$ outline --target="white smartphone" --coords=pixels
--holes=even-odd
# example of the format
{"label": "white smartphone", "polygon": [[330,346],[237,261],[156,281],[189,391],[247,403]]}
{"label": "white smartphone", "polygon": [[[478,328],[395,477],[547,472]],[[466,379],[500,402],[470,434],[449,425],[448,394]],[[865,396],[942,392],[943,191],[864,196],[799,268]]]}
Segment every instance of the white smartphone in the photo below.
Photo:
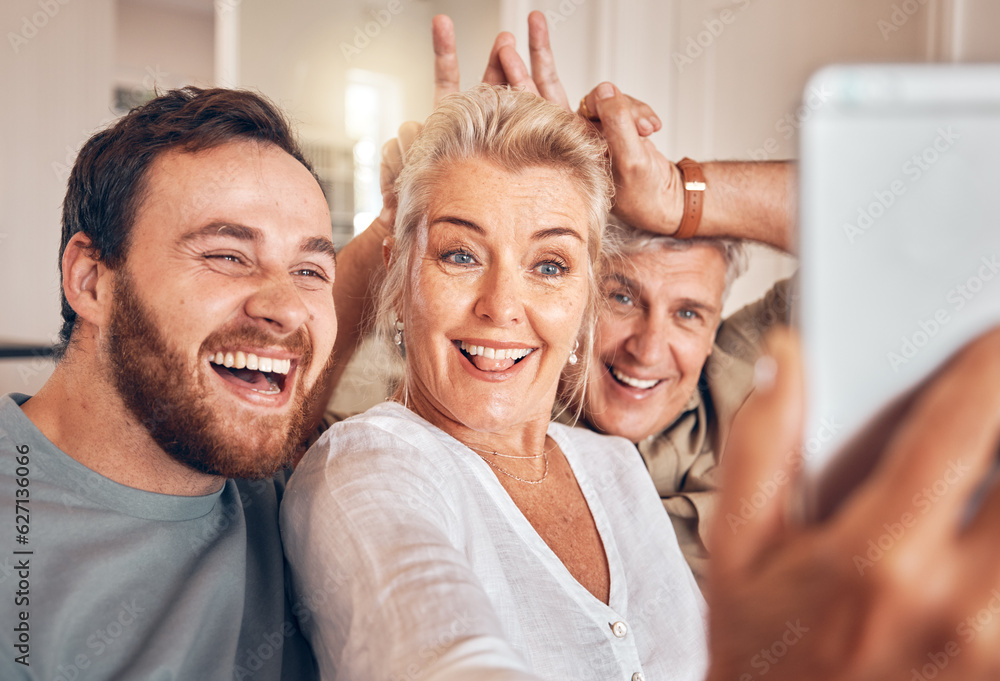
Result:
{"label": "white smartphone", "polygon": [[889,430],[884,427],[923,381],[968,341],[1000,322],[1000,65],[855,65],[827,67],[814,75],[805,91],[823,93],[824,104],[812,111],[801,132],[800,191],[801,253],[801,295],[796,317],[803,338],[808,400],[804,450],[805,511],[814,518],[826,517],[874,465]]}

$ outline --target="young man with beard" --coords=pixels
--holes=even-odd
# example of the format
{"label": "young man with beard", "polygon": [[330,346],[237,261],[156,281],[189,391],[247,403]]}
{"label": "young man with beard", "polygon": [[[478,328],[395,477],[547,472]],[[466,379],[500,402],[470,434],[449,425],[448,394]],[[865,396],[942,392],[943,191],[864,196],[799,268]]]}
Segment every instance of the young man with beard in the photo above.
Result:
{"label": "young man with beard", "polygon": [[247,92],[188,88],[163,94],[89,139],[76,160],[65,199],[61,250],[63,354],[51,378],[34,397],[14,393],[0,398],[0,499],[11,522],[2,576],[0,674],[3,679],[313,679],[316,665],[296,623],[324,594],[303,594],[294,604],[286,595],[277,511],[287,467],[299,451],[328,379],[336,325],[332,293],[335,263],[327,202],[280,113],[258,96]]}

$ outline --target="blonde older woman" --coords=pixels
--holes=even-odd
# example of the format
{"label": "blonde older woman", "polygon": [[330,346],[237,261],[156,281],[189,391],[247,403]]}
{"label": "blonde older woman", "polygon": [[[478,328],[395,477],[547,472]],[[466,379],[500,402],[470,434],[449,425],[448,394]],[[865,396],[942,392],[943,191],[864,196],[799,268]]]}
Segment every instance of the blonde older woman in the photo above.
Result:
{"label": "blonde older woman", "polygon": [[703,601],[640,457],[627,441],[549,422],[562,373],[582,389],[591,351],[598,262],[611,185],[602,142],[581,119],[531,94],[484,86],[447,99],[429,119],[410,151],[398,184],[399,204],[395,243],[386,244],[388,273],[380,308],[381,328],[405,352],[405,380],[393,400],[331,428],[303,458],[282,505],[282,527],[295,585],[310,613],[303,623],[326,678],[375,680],[404,678],[701,679],[707,667]]}

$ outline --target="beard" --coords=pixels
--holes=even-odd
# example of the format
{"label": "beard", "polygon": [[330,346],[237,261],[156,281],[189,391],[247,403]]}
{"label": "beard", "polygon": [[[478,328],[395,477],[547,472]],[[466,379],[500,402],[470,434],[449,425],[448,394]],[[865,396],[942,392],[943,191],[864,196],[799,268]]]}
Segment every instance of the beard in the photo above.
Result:
{"label": "beard", "polygon": [[[284,414],[248,416],[229,404],[212,404],[208,373],[187,364],[181,352],[169,346],[161,328],[155,324],[148,309],[133,292],[129,276],[123,270],[116,274],[107,345],[113,385],[131,414],[147,431],[158,446],[175,460],[199,472],[229,478],[260,479],[273,476],[277,471],[290,465],[310,432],[332,368],[332,356],[328,359],[313,386],[307,390],[301,380],[313,362],[311,343],[302,327],[288,337],[277,337],[249,324],[231,325],[213,333],[202,343],[198,357],[207,357],[210,350],[226,347],[251,346],[280,348],[301,355],[295,370],[294,393],[290,398],[289,410]],[[282,389],[290,389],[287,379]]]}

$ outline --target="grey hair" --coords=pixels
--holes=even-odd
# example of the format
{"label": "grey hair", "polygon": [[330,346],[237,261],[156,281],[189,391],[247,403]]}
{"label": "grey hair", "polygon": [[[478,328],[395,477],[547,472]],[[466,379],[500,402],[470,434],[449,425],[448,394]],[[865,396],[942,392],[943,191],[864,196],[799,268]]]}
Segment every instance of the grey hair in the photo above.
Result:
{"label": "grey hair", "polygon": [[483,159],[513,173],[532,167],[548,167],[565,171],[587,202],[588,226],[588,299],[578,337],[577,365],[566,365],[561,382],[574,403],[581,403],[591,361],[599,291],[597,272],[602,262],[602,238],[614,189],[604,139],[581,118],[533,94],[504,87],[481,85],[445,98],[427,121],[407,152],[395,187],[398,199],[394,250],[378,302],[375,324],[376,334],[387,343],[395,335],[394,322],[413,312],[406,309],[418,235],[427,225],[427,211],[438,182],[454,165],[470,159]]}
{"label": "grey hair", "polygon": [[732,283],[745,272],[748,265],[748,257],[743,241],[738,239],[711,237],[696,237],[688,239],[679,239],[669,236],[650,232],[630,226],[612,216],[606,231],[606,250],[610,253],[614,253],[614,257],[625,257],[660,248],[676,251],[684,251],[698,245],[709,246],[716,249],[722,257],[726,266],[725,283],[722,302],[727,299]]}

